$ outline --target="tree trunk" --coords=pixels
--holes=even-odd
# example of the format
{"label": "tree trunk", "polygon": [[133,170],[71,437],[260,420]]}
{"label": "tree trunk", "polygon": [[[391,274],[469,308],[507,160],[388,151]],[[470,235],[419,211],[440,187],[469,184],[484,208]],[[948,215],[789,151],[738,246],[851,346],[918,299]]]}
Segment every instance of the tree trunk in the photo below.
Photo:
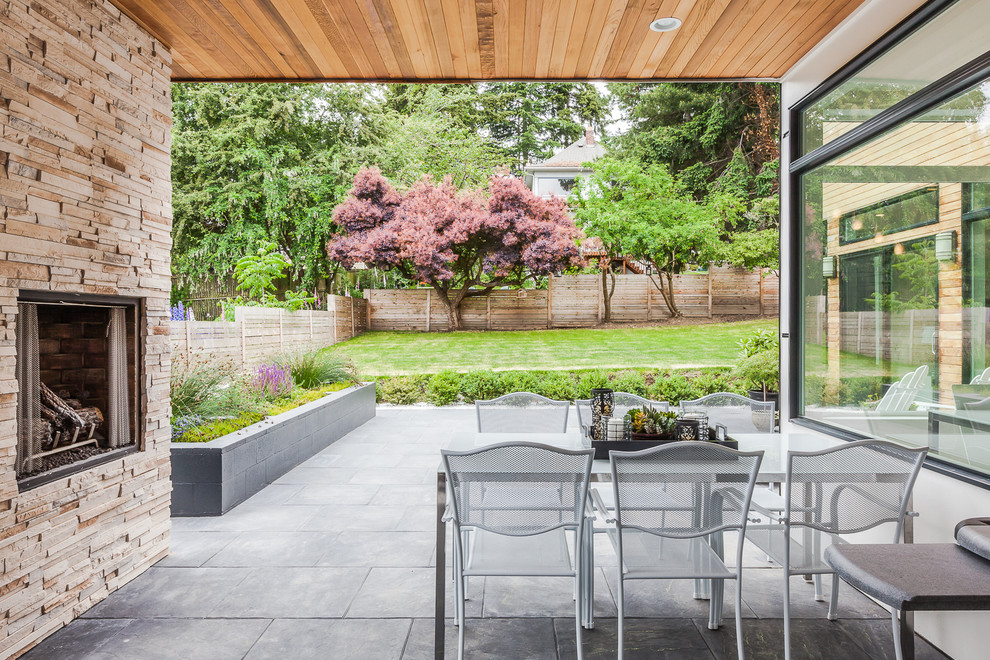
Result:
{"label": "tree trunk", "polygon": [[661,281],[666,280],[665,285],[657,287],[660,292],[672,318],[676,318],[681,316],[681,312],[677,308],[674,298],[673,285],[673,275],[668,271],[660,270]]}
{"label": "tree trunk", "polygon": [[[611,300],[616,284],[615,274],[610,267],[603,267],[601,271],[602,283],[602,291],[604,306],[604,314],[603,321],[608,323],[611,319]],[[608,275],[611,275],[611,288],[607,286]]]}
{"label": "tree trunk", "polygon": [[460,304],[464,296],[463,291],[458,293],[452,301],[447,291],[434,285],[434,289],[447,309],[448,323],[448,331],[461,330],[461,324]]}

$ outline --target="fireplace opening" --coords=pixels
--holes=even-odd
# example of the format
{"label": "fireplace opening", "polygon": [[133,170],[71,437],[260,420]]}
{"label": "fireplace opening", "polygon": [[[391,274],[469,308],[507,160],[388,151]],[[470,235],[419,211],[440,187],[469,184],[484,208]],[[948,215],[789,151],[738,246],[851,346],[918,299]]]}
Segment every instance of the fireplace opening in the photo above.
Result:
{"label": "fireplace opening", "polygon": [[137,387],[137,304],[129,299],[100,302],[34,300],[22,298],[18,302],[15,342],[17,379],[19,387],[17,414],[18,439],[16,469],[18,480],[35,482],[47,474],[64,475],[75,465],[80,469],[100,460],[94,457],[134,446],[137,435],[138,392]]}

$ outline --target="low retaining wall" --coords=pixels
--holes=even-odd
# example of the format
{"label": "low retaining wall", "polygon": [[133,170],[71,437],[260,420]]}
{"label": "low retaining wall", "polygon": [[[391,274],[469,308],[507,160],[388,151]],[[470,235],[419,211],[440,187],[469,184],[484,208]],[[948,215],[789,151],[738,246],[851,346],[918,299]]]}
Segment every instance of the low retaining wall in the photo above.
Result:
{"label": "low retaining wall", "polygon": [[376,409],[375,383],[369,383],[333,393],[321,399],[206,443],[171,443],[172,487],[172,516],[212,516],[221,515],[277,479],[291,469],[374,417]]}

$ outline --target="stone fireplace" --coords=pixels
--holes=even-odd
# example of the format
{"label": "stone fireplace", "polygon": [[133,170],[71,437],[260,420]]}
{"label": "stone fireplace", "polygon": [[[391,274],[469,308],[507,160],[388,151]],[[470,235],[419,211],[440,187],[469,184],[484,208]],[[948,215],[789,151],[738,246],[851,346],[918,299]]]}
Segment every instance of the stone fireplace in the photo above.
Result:
{"label": "stone fireplace", "polygon": [[167,555],[170,529],[169,396],[169,312],[171,225],[170,136],[171,55],[166,47],[107,0],[10,0],[0,3],[0,572],[0,658],[17,657]]}

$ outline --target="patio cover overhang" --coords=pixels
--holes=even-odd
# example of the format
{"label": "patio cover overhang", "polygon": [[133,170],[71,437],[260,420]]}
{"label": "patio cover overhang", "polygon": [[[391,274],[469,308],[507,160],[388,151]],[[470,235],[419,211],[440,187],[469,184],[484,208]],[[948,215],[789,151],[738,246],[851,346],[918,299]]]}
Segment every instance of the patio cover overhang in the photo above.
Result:
{"label": "patio cover overhang", "polygon": [[[170,47],[173,53],[172,81],[440,81],[463,82],[482,80],[647,80],[778,79],[865,0],[280,0],[168,0],[159,3],[142,0],[112,0],[114,4]],[[682,19],[683,25],[673,32],[657,33],[648,28],[653,19],[670,16]]]}

